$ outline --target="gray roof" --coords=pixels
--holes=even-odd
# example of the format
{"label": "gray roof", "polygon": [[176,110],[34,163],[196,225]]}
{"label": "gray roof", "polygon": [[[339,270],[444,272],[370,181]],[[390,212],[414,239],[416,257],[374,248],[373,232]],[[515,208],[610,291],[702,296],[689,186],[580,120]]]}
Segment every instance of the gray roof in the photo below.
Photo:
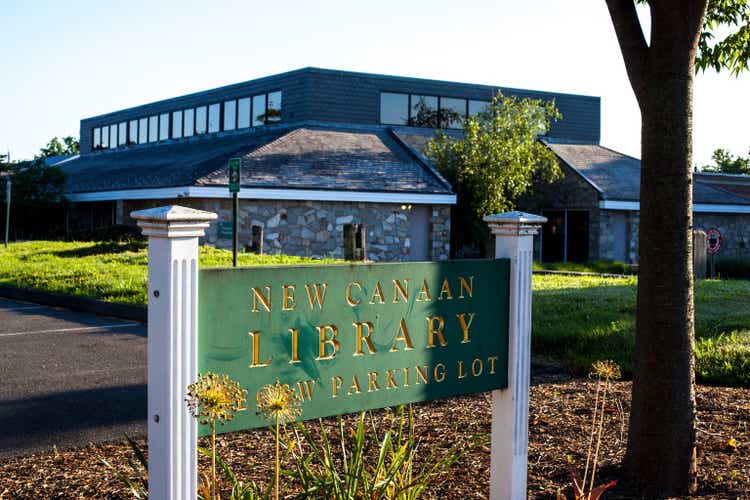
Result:
{"label": "gray roof", "polygon": [[401,192],[439,194],[452,194],[452,189],[433,172],[431,168],[383,127],[349,127],[313,124],[300,124],[296,126],[266,127],[259,133],[246,133],[207,138],[199,137],[189,140],[148,147],[136,147],[84,155],[60,164],[66,175],[65,193],[77,193],[169,187],[202,186],[228,186],[227,165],[230,157],[242,157],[242,186],[250,188],[307,189],[380,192]]}
{"label": "gray roof", "polygon": [[[562,161],[579,174],[599,192],[602,199],[624,201],[639,201],[640,189],[640,160],[596,144],[582,144],[578,143],[545,141],[548,146]],[[694,182],[694,202],[708,204],[750,204],[750,198],[702,182],[697,175]]]}

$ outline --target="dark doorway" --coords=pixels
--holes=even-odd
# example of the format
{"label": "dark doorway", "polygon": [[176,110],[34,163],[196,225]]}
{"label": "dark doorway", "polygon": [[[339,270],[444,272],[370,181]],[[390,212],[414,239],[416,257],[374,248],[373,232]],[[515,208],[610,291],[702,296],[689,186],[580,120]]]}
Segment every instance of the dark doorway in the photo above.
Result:
{"label": "dark doorway", "polygon": [[588,211],[567,211],[567,261],[572,262],[584,262],[588,260],[589,256],[589,216]]}
{"label": "dark doorway", "polygon": [[564,260],[565,239],[564,230],[565,220],[564,222],[565,215],[564,211],[543,211],[542,215],[549,220],[543,225],[542,234],[542,262],[559,262]]}

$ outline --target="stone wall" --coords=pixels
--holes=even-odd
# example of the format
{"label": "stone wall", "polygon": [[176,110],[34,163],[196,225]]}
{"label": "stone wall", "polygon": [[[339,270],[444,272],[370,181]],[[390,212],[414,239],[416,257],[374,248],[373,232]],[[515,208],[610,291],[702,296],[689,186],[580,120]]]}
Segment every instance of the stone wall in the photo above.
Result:
{"label": "stone wall", "polygon": [[722,246],[718,255],[721,256],[742,256],[746,257],[750,256],[750,214],[728,214],[696,213],[694,216],[694,228],[705,231],[712,227],[716,227],[720,232],[722,236]]}
{"label": "stone wall", "polygon": [[[342,258],[344,254],[343,228],[345,224],[365,224],[367,257],[371,261],[401,261],[414,260],[412,249],[413,230],[411,217],[412,211],[397,204],[332,202],[248,200],[240,200],[239,221],[239,242],[241,248],[250,246],[253,226],[261,226],[263,230],[263,253]],[[134,223],[126,216],[132,211],[168,204],[176,204],[217,213],[220,221],[232,221],[232,199],[180,199],[176,200],[123,200],[120,213],[124,214],[123,223]],[[446,260],[450,252],[450,206],[444,205],[428,206],[429,227],[426,235],[429,260]],[[231,238],[220,237],[218,223],[212,223],[205,237],[205,243],[221,248],[231,248]]]}
{"label": "stone wall", "polygon": [[615,235],[613,219],[616,217],[624,217],[626,226],[625,233],[625,263],[637,263],[638,257],[638,241],[639,219],[639,212],[634,211],[606,210],[598,210],[598,259],[617,259],[614,247],[615,243]]}

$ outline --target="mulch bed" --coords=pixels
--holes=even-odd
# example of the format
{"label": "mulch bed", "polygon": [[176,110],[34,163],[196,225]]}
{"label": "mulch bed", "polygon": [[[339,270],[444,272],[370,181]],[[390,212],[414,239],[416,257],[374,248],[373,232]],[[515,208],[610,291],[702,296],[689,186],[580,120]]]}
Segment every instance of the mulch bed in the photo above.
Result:
{"label": "mulch bed", "polygon": [[[530,498],[554,498],[559,490],[572,499],[567,463],[569,456],[577,467],[583,468],[593,404],[594,381],[557,373],[534,377],[531,395],[528,489]],[[698,390],[699,429],[698,434],[699,491],[693,498],[750,498],[750,390],[701,386]],[[99,455],[128,472],[127,459],[133,457],[128,447],[118,442],[71,450],[10,459],[0,463],[0,498],[131,498],[118,480],[96,460]],[[434,482],[424,496],[429,499],[448,498],[476,499],[488,497],[489,467],[490,394],[472,396],[415,405],[415,431],[422,442],[423,455],[428,455],[435,447],[448,448],[456,443],[481,439],[459,462]],[[273,462],[273,438],[267,430],[260,430],[221,435],[218,439],[219,453],[242,479],[267,484]],[[626,447],[630,382],[614,383],[613,397],[605,412],[605,426],[597,484],[618,478],[618,466]],[[395,421],[393,412],[379,411],[374,413],[375,425],[382,430]],[[632,498],[622,483],[605,494],[605,498]],[[736,450],[725,444],[730,438],[736,439]],[[347,416],[346,422],[350,424],[356,419]],[[315,430],[317,423],[308,425]]]}

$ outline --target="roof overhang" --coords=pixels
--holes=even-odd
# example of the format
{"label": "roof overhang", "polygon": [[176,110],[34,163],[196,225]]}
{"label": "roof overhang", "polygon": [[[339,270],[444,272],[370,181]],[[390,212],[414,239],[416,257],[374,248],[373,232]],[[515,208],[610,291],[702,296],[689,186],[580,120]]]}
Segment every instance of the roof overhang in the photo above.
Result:
{"label": "roof overhang", "polygon": [[[726,204],[703,204],[697,203],[693,205],[693,213],[719,213],[742,214],[750,214],[750,205]],[[636,201],[604,200],[599,203],[599,209],[630,211],[640,211],[640,203]]]}
{"label": "roof overhang", "polygon": [[[337,190],[276,189],[264,188],[243,188],[238,194],[239,199],[314,201],[349,202],[391,203],[400,204],[456,205],[456,194],[439,194],[388,192],[347,191]],[[193,198],[231,198],[232,194],[224,187],[187,186],[181,187],[103,191],[84,193],[74,193],[65,195],[69,201],[76,202],[158,199]]]}

